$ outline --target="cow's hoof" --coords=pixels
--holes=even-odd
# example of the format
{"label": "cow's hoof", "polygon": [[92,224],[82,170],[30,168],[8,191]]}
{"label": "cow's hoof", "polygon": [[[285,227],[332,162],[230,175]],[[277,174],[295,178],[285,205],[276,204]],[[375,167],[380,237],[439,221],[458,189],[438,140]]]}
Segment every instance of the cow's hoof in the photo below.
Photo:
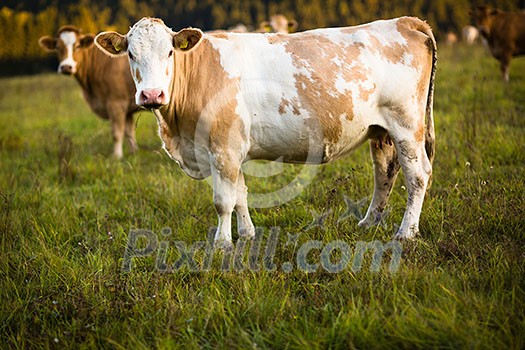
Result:
{"label": "cow's hoof", "polygon": [[368,228],[374,226],[378,224],[378,220],[374,220],[372,219],[368,216],[366,216],[366,217],[359,221],[358,223],[358,227],[363,228]]}
{"label": "cow's hoof", "polygon": [[234,247],[232,241],[227,240],[223,239],[218,239],[220,240],[215,240],[214,245],[214,249],[219,250],[221,250],[225,252],[229,252],[233,250]]}
{"label": "cow's hoof", "polygon": [[251,238],[255,236],[255,230],[254,226],[251,226],[251,227],[240,229],[239,232],[238,231],[240,237],[245,238]]}
{"label": "cow's hoof", "polygon": [[411,227],[410,229],[406,230],[401,230],[401,229],[397,231],[393,238],[400,241],[405,240],[411,240],[415,238],[418,233],[419,235],[419,230],[415,227]]}

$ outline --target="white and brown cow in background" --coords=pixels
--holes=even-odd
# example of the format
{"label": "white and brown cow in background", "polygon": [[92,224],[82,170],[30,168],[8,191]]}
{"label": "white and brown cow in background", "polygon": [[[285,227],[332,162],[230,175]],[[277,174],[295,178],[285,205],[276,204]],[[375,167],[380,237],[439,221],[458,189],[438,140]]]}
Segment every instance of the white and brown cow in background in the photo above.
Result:
{"label": "white and brown cow in background", "polygon": [[94,39],[100,48],[112,56],[128,54],[137,90],[136,103],[153,110],[158,120],[159,134],[168,153],[189,176],[198,179],[212,177],[215,205],[219,218],[215,242],[221,245],[231,245],[231,215],[236,210],[239,234],[251,236],[255,232],[248,210],[247,193],[241,166],[245,162],[255,159],[273,160],[281,157],[285,162],[306,163],[326,163],[342,157],[369,139],[375,177],[373,197],[365,217],[359,222],[359,226],[375,225],[380,220],[399,169],[404,171],[408,193],[407,208],[395,238],[412,238],[417,232],[425,193],[431,177],[434,152],[434,133],[432,111],[436,53],[435,41],[429,25],[416,18],[405,17],[353,27],[320,29],[291,34],[203,34],[199,29],[187,28],[175,33],[159,19],[144,18],[135,24],[125,36],[114,32],[103,32]]}
{"label": "white and brown cow in background", "polygon": [[478,41],[479,39],[479,32],[477,28],[473,26],[469,25],[462,27],[462,41],[468,45],[472,45]]}
{"label": "white and brown cow in background", "polygon": [[292,33],[296,31],[298,26],[298,22],[293,19],[289,19],[285,16],[281,14],[275,14],[270,17],[270,21],[264,21],[260,23],[259,28],[256,32],[265,33]]}
{"label": "white and brown cow in background", "polygon": [[133,113],[139,109],[134,97],[136,91],[129,67],[129,60],[123,57],[114,59],[104,54],[93,45],[94,35],[90,34],[82,35],[80,29],[71,25],[60,27],[55,37],[44,36],[39,39],[39,44],[44,50],[57,53],[59,61],[58,72],[62,74],[73,75],[81,87],[85,99],[94,113],[104,119],[109,119],[111,123],[114,142],[114,156],[121,159],[123,155],[123,140],[125,134],[130,142],[132,153],[138,148],[135,138],[135,125],[133,119]]}

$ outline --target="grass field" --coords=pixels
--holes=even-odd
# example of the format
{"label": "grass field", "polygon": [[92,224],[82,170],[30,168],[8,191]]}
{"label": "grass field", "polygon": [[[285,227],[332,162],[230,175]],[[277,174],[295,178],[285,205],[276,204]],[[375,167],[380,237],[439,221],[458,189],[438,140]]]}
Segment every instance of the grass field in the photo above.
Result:
{"label": "grass field", "polygon": [[[360,231],[354,218],[341,219],[346,212],[345,197],[357,200],[371,197],[373,183],[372,164],[365,145],[348,158],[320,168],[311,184],[294,199],[277,207],[250,210],[264,245],[279,233],[273,260],[259,259],[261,267],[275,265],[275,270],[240,268],[224,265],[227,257],[218,253],[207,271],[190,271],[187,265],[165,274],[158,266],[173,265],[183,257],[176,245],[179,240],[188,246],[206,239],[207,233],[217,222],[209,184],[190,179],[161,151],[153,115],[143,111],[138,118],[137,138],[142,150],[120,162],[110,159],[112,147],[109,123],[97,119],[89,110],[74,80],[54,74],[0,80],[0,343],[2,348],[104,348],[127,349],[156,348],[277,348],[296,349],[319,348],[456,348],[519,349],[525,347],[525,145],[525,59],[516,59],[511,66],[511,83],[501,81],[497,63],[480,48],[441,49],[434,102],[437,145],[433,184],[426,197],[418,239],[402,243],[402,257],[397,273],[390,273],[387,255],[378,272],[370,271],[371,256],[367,254],[360,272],[347,268],[335,274],[320,267],[310,274],[296,267],[296,259],[303,244],[314,239],[325,244],[339,239],[352,248],[360,242],[389,242],[407,204],[402,176],[397,181],[390,202],[391,213],[380,227]],[[137,229],[150,230],[160,243],[150,256],[134,257],[129,272],[122,272],[129,233]],[[286,166],[280,175],[269,178],[247,177],[247,185],[253,192],[284,185],[300,172],[301,166]],[[151,239],[140,238],[135,247],[145,254]],[[323,226],[312,225],[313,216],[327,213]],[[322,258],[317,248],[307,257],[312,264]],[[195,261],[204,265],[204,248],[195,252]],[[294,245],[287,234],[299,235]]]}

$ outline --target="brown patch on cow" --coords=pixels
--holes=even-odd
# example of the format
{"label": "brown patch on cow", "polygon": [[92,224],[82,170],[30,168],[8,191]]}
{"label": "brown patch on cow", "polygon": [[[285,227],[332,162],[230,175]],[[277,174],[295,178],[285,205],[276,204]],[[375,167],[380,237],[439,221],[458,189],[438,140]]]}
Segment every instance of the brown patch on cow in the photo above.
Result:
{"label": "brown patch on cow", "polygon": [[425,126],[423,122],[421,120],[420,123],[418,125],[416,132],[414,133],[414,137],[417,143],[422,142],[423,142],[425,134]]}
{"label": "brown patch on cow", "polygon": [[288,100],[283,98],[282,100],[281,98],[281,102],[279,106],[279,114],[284,115],[285,113],[285,108],[291,103]]}
{"label": "brown patch on cow", "polygon": [[291,107],[292,111],[292,112],[295,116],[299,116],[300,115],[300,111],[298,105],[297,107],[297,102],[295,98],[293,100],[289,100],[284,98],[282,98],[278,110],[280,115],[286,115],[287,113],[286,109]]}
{"label": "brown patch on cow", "polygon": [[388,61],[393,64],[399,64],[403,63],[404,57],[405,52],[406,54],[406,46],[399,43],[393,42],[389,43],[389,45],[383,45],[374,35],[370,35],[369,38],[371,45],[366,48],[375,53]]}
{"label": "brown patch on cow", "polygon": [[375,92],[377,85],[374,83],[372,88],[370,89],[362,89],[360,92],[360,99],[364,101],[368,101],[371,95]]}
{"label": "brown patch on cow", "polygon": [[[353,96],[351,91],[340,92],[337,88],[336,82],[340,79],[358,86],[367,81],[367,69],[360,65],[350,65],[358,60],[363,44],[359,43],[352,44],[345,47],[336,43],[321,35],[312,33],[302,35],[300,39],[284,42],[286,51],[291,55],[295,66],[300,71],[306,70],[310,74],[300,73],[295,75],[295,85],[299,98],[299,105],[309,111],[312,118],[317,120],[317,125],[309,125],[310,129],[317,128],[312,132],[322,132],[324,143],[329,145],[338,143],[342,134],[342,122],[341,117],[345,116],[346,120],[351,121],[354,115],[354,100],[362,96]],[[272,43],[282,40],[280,36],[276,35],[267,39]],[[362,95],[368,99],[369,93],[365,91]]]}
{"label": "brown patch on cow", "polygon": [[135,71],[135,78],[138,83],[141,83],[142,82],[142,78],[139,70],[138,67]]}
{"label": "brown patch on cow", "polygon": [[64,60],[67,56],[67,48],[63,41],[59,38],[57,38],[57,56],[60,62]]}

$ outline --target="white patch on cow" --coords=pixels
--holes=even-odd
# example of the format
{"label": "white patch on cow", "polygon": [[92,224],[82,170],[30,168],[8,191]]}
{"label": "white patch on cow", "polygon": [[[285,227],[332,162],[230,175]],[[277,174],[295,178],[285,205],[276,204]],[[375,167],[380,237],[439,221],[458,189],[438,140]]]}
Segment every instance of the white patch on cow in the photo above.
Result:
{"label": "white patch on cow", "polygon": [[[169,88],[171,80],[173,76],[173,55],[169,58],[169,53],[173,48],[173,32],[162,24],[148,19],[142,19],[133,26],[128,33],[129,51],[133,57],[130,61],[130,66],[133,73],[138,67],[142,81],[135,81],[137,90],[136,97],[137,104],[140,104],[140,94],[147,89],[161,89],[167,97],[169,94]],[[135,74],[133,75],[136,80]]]}
{"label": "white patch on cow", "polygon": [[60,62],[58,69],[59,74],[61,71],[63,66],[71,66],[73,74],[76,70],[76,66],[77,64],[73,57],[74,46],[77,40],[77,36],[75,32],[69,31],[65,31],[60,34],[59,38],[65,45],[67,52],[66,58]]}

